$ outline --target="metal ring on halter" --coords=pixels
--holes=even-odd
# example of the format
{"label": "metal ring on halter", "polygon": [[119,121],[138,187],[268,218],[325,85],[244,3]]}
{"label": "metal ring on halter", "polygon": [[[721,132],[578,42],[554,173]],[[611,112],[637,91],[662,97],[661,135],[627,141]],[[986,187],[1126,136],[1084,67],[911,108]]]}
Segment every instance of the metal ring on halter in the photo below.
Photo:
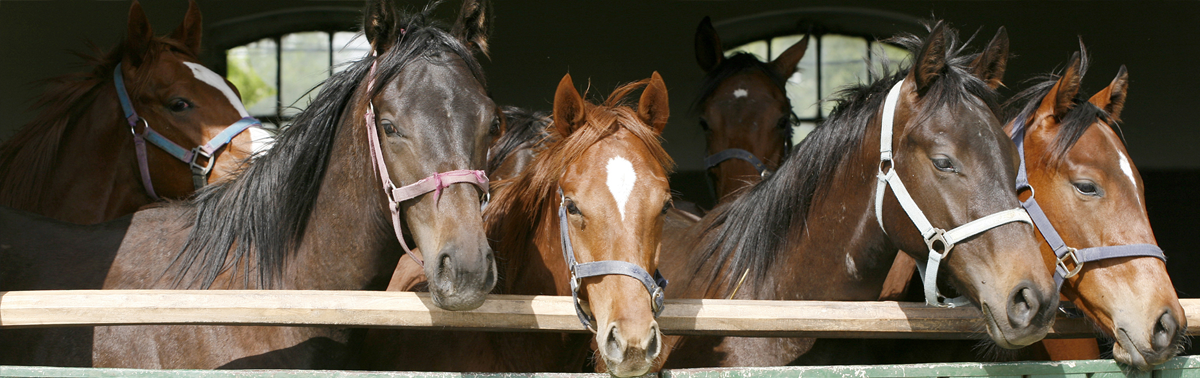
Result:
{"label": "metal ring on halter", "polygon": [[[191,160],[188,164],[194,174],[207,176],[215,164],[214,163],[215,159],[200,147],[196,147],[191,150],[192,154]],[[202,157],[208,162],[204,165],[198,165],[197,162]]]}
{"label": "metal ring on halter", "polygon": [[[1067,247],[1067,252],[1061,257],[1056,257],[1056,265],[1068,273],[1062,275],[1064,279],[1073,277],[1081,271],[1083,265],[1079,260],[1076,254],[1077,249],[1072,247]],[[1074,269],[1066,267],[1066,261],[1069,257],[1074,263]]]}
{"label": "metal ring on halter", "polygon": [[[929,250],[938,252],[944,256],[948,256],[949,252],[953,248],[955,244],[951,243],[945,239],[945,230],[936,227],[933,234],[925,238],[925,242]],[[935,244],[939,242],[942,244],[943,248],[940,252],[935,248]]]}
{"label": "metal ring on halter", "polygon": [[[130,128],[131,132],[135,137],[140,136],[144,136],[144,134],[150,127],[147,120],[139,116],[137,120],[132,124],[130,124]],[[136,130],[136,124],[140,122],[143,126],[143,133],[139,134]]]}

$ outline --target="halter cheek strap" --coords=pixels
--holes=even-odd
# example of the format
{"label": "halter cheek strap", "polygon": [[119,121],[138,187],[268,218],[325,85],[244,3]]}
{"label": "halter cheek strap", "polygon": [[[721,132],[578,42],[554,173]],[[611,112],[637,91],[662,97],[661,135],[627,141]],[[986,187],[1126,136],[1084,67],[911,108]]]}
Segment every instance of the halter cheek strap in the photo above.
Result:
{"label": "halter cheek strap", "polygon": [[1056,255],[1056,263],[1054,277],[1056,288],[1060,290],[1065,279],[1072,277],[1079,273],[1084,263],[1114,258],[1127,257],[1155,257],[1165,262],[1166,258],[1160,247],[1152,244],[1139,244],[1095,247],[1079,249],[1069,247],[1061,237],[1035,199],[1035,192],[1029,183],[1026,169],[1023,142],[1026,130],[1025,123],[1027,118],[1020,117],[1014,122],[1012,139],[1018,150],[1020,163],[1016,180],[1016,188],[1018,192],[1027,189],[1031,191],[1031,196],[1020,204],[1028,211],[1033,223]]}
{"label": "halter cheek strap", "polygon": [[[154,189],[150,175],[145,145],[147,141],[189,166],[192,172],[194,188],[199,189],[207,185],[209,175],[215,163],[215,154],[223,147],[231,142],[233,138],[251,127],[261,127],[261,123],[253,117],[245,117],[232,124],[206,143],[189,150],[179,146],[151,128],[148,122],[137,114],[132,104],[125,86],[120,62],[114,69],[114,82],[119,101],[134,138],[136,154],[141,178],[147,193],[155,200],[160,200]],[[138,132],[139,122],[143,131]]]}
{"label": "halter cheek strap", "polygon": [[[388,202],[395,234],[402,247],[419,265],[424,266],[422,258],[414,254],[404,239],[400,214],[400,203],[430,192],[434,192],[435,198],[435,207],[440,197],[441,191],[453,184],[464,183],[474,184],[487,196],[489,192],[489,180],[483,170],[458,170],[436,173],[406,186],[396,187],[391,178],[383,156],[377,129],[373,104],[368,100],[368,109],[364,115],[366,130],[368,137],[373,169],[380,177]],[[367,92],[370,93],[373,87],[376,68],[376,64],[372,63],[368,76]]]}
{"label": "halter cheek strap", "polygon": [[565,204],[565,197],[561,188],[559,188],[560,204],[558,212],[561,246],[570,275],[570,287],[577,315],[582,324],[595,333],[595,318],[584,311],[579,301],[578,294],[584,278],[608,275],[623,275],[631,277],[640,281],[651,296],[651,308],[656,319],[663,311],[664,290],[668,282],[657,269],[652,277],[643,267],[625,261],[611,260],[582,263],[577,263],[570,238],[568,219]]}
{"label": "halter cheek strap", "polygon": [[1028,214],[1021,208],[1005,210],[972,221],[950,230],[933,227],[909,193],[896,171],[893,160],[892,141],[895,109],[904,80],[900,80],[889,92],[883,108],[880,147],[880,161],[876,187],[875,204],[876,218],[881,228],[886,233],[883,223],[883,201],[886,188],[890,186],[894,195],[907,215],[919,231],[928,248],[928,259],[924,266],[918,263],[917,267],[922,279],[927,305],[942,307],[958,307],[970,304],[968,297],[946,298],[937,290],[937,275],[941,261],[948,257],[954,246],[961,241],[1007,223],[1018,222],[1032,223]]}

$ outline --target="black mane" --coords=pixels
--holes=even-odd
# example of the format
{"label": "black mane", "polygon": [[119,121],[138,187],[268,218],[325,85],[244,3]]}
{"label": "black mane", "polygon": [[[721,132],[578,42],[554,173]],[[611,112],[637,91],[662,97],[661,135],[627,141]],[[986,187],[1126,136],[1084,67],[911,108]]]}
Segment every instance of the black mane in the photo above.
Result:
{"label": "black mane", "polygon": [[[356,107],[352,100],[365,80],[373,61],[368,57],[350,65],[324,82],[320,92],[308,107],[279,135],[274,147],[229,181],[202,189],[188,202],[181,205],[188,208],[183,217],[194,217],[188,239],[165,274],[175,271],[174,285],[211,286],[219,274],[228,269],[241,270],[249,287],[251,265],[256,266],[260,287],[269,288],[281,283],[284,261],[301,242],[326,171],[339,127],[344,123],[354,125],[355,115],[346,113]],[[455,53],[465,61],[475,78],[484,83],[481,68],[468,49],[440,27],[427,21],[432,10],[431,5],[419,14],[408,16],[402,24],[405,30],[390,50],[376,59],[376,83],[386,83],[411,62],[444,53]],[[381,91],[384,85],[375,85],[375,93]],[[232,257],[232,265],[225,264]]]}
{"label": "black mane", "polygon": [[507,126],[504,133],[493,145],[489,150],[487,169],[489,174],[499,168],[506,158],[514,152],[531,143],[537,143],[549,136],[547,129],[551,121],[549,112],[543,111],[532,111],[513,106],[506,106],[501,109]]}
{"label": "black mane", "polygon": [[[829,186],[837,168],[860,152],[866,130],[882,109],[882,104],[890,88],[908,75],[908,68],[892,74],[884,67],[875,67],[884,71],[871,76],[881,78],[872,83],[849,87],[839,92],[835,107],[826,121],[809,134],[791,153],[776,172],[751,188],[739,198],[713,210],[696,229],[704,234],[692,261],[693,270],[698,273],[706,262],[715,261],[718,268],[711,272],[710,282],[715,282],[730,271],[737,278],[747,269],[754,274],[747,275],[747,280],[765,280],[768,270],[787,243],[787,233],[803,228],[815,196]],[[968,66],[977,54],[964,54],[964,45],[952,29],[947,29],[946,71],[927,91],[915,116],[918,121],[941,109],[967,101],[981,103],[994,111],[998,110],[997,93],[969,72]],[[915,54],[923,48],[925,42],[916,36],[908,35],[893,39]],[[726,282],[731,289],[736,282]]]}
{"label": "black mane", "polygon": [[[1060,128],[1051,150],[1047,157],[1051,163],[1058,164],[1079,139],[1093,124],[1099,122],[1120,131],[1117,120],[1109,113],[1089,102],[1090,101],[1081,93],[1072,100],[1072,104],[1066,115],[1060,119]],[[1043,100],[1062,76],[1062,70],[1039,76],[1029,80],[1035,82],[1028,88],[1015,95],[1005,103],[1005,108],[1018,111],[1005,120],[1006,124],[1019,119],[1028,125]],[[1080,65],[1078,74],[1081,78],[1085,75],[1088,68],[1088,57],[1085,49],[1081,46]]]}
{"label": "black mane", "polygon": [[[787,79],[771,65],[761,61],[753,54],[742,52],[726,58],[711,72],[707,74],[698,91],[698,95],[691,105],[691,111],[695,114],[712,95],[720,84],[732,76],[749,71],[758,71],[767,76],[780,92],[786,94],[786,83]],[[792,137],[793,129],[789,127],[786,132],[786,149],[782,158],[786,160],[788,151],[792,149]],[[799,123],[799,119],[792,110],[790,100],[787,105],[790,125],[794,126]]]}

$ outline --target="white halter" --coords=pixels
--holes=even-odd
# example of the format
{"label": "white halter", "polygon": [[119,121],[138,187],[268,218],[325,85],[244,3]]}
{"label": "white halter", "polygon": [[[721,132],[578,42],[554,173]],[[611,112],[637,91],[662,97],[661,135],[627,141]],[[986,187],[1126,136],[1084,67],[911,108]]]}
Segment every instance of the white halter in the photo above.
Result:
{"label": "white halter", "polygon": [[[922,278],[927,305],[941,307],[957,307],[971,304],[966,297],[948,298],[941,295],[937,288],[937,273],[941,261],[947,257],[956,243],[1004,224],[1015,222],[1033,223],[1023,208],[1019,207],[998,212],[970,222],[948,231],[933,227],[913,199],[896,173],[892,157],[892,139],[895,108],[904,79],[891,88],[885,102],[882,117],[879,170],[877,177],[879,181],[876,187],[875,206],[877,221],[886,234],[886,230],[883,225],[882,208],[885,188],[890,185],[893,193],[902,207],[921,234],[929,249],[929,256],[925,266],[917,264],[918,271]],[[938,245],[945,251],[937,252]]]}

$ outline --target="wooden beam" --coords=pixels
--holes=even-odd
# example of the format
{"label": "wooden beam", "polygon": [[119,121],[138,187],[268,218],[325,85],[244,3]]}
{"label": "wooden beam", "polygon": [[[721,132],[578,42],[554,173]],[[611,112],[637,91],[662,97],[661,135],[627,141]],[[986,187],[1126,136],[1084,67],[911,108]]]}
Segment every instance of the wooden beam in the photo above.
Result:
{"label": "wooden beam", "polygon": [[[331,326],[390,328],[418,328],[513,331],[587,332],[575,316],[570,297],[493,295],[478,310],[458,312],[438,309],[426,293],[344,291],[193,291],[86,290],[82,291],[26,291],[0,292],[0,327],[13,328],[90,325],[147,325],[151,324]],[[928,307],[922,303],[888,302],[762,301],[670,299],[658,322],[665,333],[749,336],[786,336],[864,338],[918,338],[953,339],[986,337],[980,311],[974,307],[949,309]],[[1095,337],[1095,329],[1083,319],[1058,318],[1049,337]],[[1185,299],[1180,301],[1189,317],[1188,335],[1200,335],[1200,299]]]}

